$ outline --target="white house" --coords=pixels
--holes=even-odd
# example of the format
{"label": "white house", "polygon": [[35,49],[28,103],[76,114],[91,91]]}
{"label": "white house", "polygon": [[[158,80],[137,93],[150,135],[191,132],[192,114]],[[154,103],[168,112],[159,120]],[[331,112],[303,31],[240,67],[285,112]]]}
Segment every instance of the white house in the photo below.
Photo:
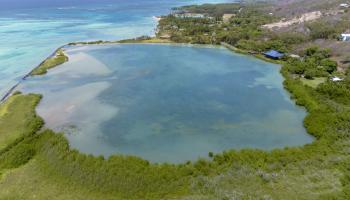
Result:
{"label": "white house", "polygon": [[337,82],[345,80],[342,78],[340,78],[336,76],[335,76],[330,79],[330,80],[334,82]]}
{"label": "white house", "polygon": [[289,57],[298,59],[302,58],[298,55],[294,54],[289,54]]}
{"label": "white house", "polygon": [[340,7],[345,8],[349,8],[350,6],[350,5],[346,3],[342,3],[341,5],[340,3]]}
{"label": "white house", "polygon": [[341,40],[344,41],[350,41],[350,34],[346,34],[344,33],[342,34],[341,35]]}

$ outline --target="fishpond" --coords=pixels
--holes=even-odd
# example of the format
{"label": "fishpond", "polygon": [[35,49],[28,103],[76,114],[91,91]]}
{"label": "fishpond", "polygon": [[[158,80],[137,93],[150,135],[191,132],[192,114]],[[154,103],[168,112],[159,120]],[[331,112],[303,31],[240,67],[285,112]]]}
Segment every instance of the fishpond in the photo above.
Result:
{"label": "fishpond", "polygon": [[282,85],[283,78],[279,72],[281,66],[262,61],[251,57],[234,53],[222,47],[210,46],[154,44],[115,44],[111,45],[80,46],[67,47],[66,52],[70,58],[69,62],[51,70],[44,76],[31,77],[20,85],[20,91],[44,94],[44,98],[36,110],[45,119],[46,125],[56,131],[63,131],[68,139],[72,147],[86,153],[108,156],[114,154],[135,155],[154,162],[171,162],[176,163],[208,156],[208,152],[218,153],[230,149],[253,148],[268,149],[290,146],[297,146],[312,142],[313,138],[307,134],[303,126],[303,120],[306,114],[305,110],[295,105]]}

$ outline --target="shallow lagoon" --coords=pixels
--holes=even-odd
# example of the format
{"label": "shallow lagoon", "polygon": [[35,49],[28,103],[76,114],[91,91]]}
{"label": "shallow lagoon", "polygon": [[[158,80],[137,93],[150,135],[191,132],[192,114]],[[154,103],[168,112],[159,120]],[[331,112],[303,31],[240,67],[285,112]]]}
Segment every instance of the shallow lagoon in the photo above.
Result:
{"label": "shallow lagoon", "polygon": [[312,142],[312,137],[306,133],[302,123],[306,113],[303,109],[294,105],[282,84],[283,79],[279,72],[280,66],[235,53],[223,48],[207,46],[144,44],[118,44],[116,45],[70,47],[67,51],[70,61],[52,70],[45,76],[32,78],[20,86],[22,91],[44,94],[44,98],[38,108],[38,113],[45,119],[47,126],[57,131],[64,131],[72,146],[86,153],[108,156],[117,153],[136,155],[154,162],[181,162],[207,156],[209,152],[220,152],[228,149],[253,148],[269,149],[281,147],[301,145]]}

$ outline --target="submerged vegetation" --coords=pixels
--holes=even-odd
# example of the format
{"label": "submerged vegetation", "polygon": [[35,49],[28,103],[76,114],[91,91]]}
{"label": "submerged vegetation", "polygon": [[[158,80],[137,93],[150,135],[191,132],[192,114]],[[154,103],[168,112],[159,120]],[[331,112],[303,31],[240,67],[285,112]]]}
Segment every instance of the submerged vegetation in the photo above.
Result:
{"label": "submerged vegetation", "polygon": [[33,76],[36,75],[43,75],[47,73],[47,69],[48,70],[64,63],[68,61],[68,57],[65,55],[64,50],[60,48],[54,54],[54,55],[48,58],[37,67],[29,74]]}
{"label": "submerged vegetation", "polygon": [[[329,81],[327,77],[335,72],[337,65],[330,58],[330,50],[312,47],[305,50],[301,58],[286,58],[281,62],[283,66],[281,72],[285,78],[284,85],[298,105],[305,107],[309,113],[304,122],[307,131],[317,139],[313,143],[301,147],[291,147],[267,151],[249,149],[241,150],[229,150],[219,154],[210,153],[209,158],[177,165],[171,164],[154,164],[136,157],[116,155],[108,158],[86,155],[70,148],[67,139],[61,134],[56,134],[50,130],[41,130],[43,122],[35,113],[35,107],[40,99],[40,95],[30,94],[26,95],[18,94],[11,96],[0,108],[0,199],[93,199],[350,199],[350,158],[349,154],[350,136],[350,73],[344,74],[344,81],[338,82]],[[305,40],[297,35],[278,35],[264,41],[266,31],[259,28],[262,24],[273,21],[272,17],[250,11],[237,13],[237,18],[229,20],[230,25],[221,24],[219,29],[215,18],[193,19],[180,19],[173,16],[164,17],[160,24],[160,34],[170,34],[170,39],[175,42],[208,43],[216,43],[225,42],[240,48],[245,52],[252,51],[256,53],[272,48],[287,51],[294,44]],[[44,67],[35,73],[41,74],[55,64],[65,62],[64,53],[58,52],[60,62],[52,60],[43,63]],[[315,77],[323,78],[316,84],[305,84],[305,79]],[[215,16],[222,9],[216,9]]]}

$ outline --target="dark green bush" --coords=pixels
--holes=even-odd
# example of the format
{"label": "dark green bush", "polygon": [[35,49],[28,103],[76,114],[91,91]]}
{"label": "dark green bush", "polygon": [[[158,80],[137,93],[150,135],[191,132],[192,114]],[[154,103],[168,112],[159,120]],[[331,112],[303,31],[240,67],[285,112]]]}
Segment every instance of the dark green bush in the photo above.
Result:
{"label": "dark green bush", "polygon": [[332,72],[336,71],[337,67],[337,62],[329,59],[325,59],[321,60],[320,64],[328,73],[332,73]]}

